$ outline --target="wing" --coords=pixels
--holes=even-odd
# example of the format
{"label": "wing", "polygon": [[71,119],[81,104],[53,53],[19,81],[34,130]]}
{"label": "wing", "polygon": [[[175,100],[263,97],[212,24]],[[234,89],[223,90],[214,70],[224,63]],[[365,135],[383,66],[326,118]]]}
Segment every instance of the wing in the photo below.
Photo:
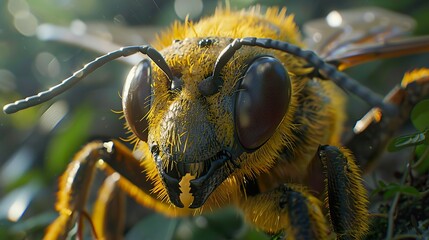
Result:
{"label": "wing", "polygon": [[361,8],[352,10],[334,11],[328,14],[326,18],[312,21],[304,25],[304,32],[307,36],[306,41],[309,47],[315,51],[319,55],[342,70],[351,66],[376,59],[412,54],[423,51],[429,51],[429,36],[414,38],[402,38],[411,33],[416,23],[413,19],[405,15],[378,8],[373,7],[371,8]]}
{"label": "wing", "polygon": [[[153,40],[156,34],[159,29],[154,27],[133,27],[118,25],[103,23],[98,23],[94,22],[86,23],[80,21],[76,21],[68,27],[65,27],[52,24],[43,24],[38,27],[37,32],[38,38],[44,41],[53,41],[65,43],[92,51],[97,53],[104,54],[120,49],[122,47],[132,45],[141,45],[146,44]],[[119,60],[132,65],[136,64],[142,60],[143,56],[137,55],[133,55],[126,58],[120,58]]]}

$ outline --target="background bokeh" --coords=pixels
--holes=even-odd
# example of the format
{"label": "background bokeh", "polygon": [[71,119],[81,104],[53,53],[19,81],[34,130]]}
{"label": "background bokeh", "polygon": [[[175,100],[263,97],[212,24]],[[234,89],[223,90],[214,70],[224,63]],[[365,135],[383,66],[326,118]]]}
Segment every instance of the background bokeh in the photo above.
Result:
{"label": "background bokeh", "polygon": [[[39,239],[46,225],[56,216],[53,209],[57,179],[73,155],[85,142],[98,137],[126,137],[121,116],[111,111],[122,109],[119,94],[130,65],[120,62],[113,62],[97,71],[73,89],[46,104],[11,115],[0,114],[0,239]],[[113,39],[120,44],[141,44],[152,38],[157,29],[168,26],[175,20],[183,20],[187,12],[194,21],[213,12],[219,2],[204,0],[65,0],[0,0],[0,105],[34,94],[59,82],[99,54],[69,44],[43,41],[37,37],[37,30],[42,24],[49,23],[83,30],[87,26],[109,41]],[[412,16],[418,23],[414,35],[429,34],[429,2],[424,0],[396,1],[387,0],[359,1],[346,0],[340,1],[278,1],[230,0],[231,7],[237,9],[256,4],[287,6],[289,13],[294,13],[297,23],[301,26],[308,20],[323,17],[332,10],[370,6],[378,6]],[[383,94],[400,80],[405,71],[429,65],[428,53],[414,56],[376,62],[348,70],[350,75]],[[154,222],[186,234],[191,228],[186,223],[197,226],[206,226],[208,221],[215,221],[220,216],[212,215],[195,221],[187,219],[173,222],[159,215],[149,214],[150,221],[140,222],[141,216],[148,214],[146,209],[134,214],[130,225],[140,224],[142,229],[151,229],[152,233],[143,233],[158,239],[167,238],[175,235],[156,224],[147,223]],[[225,231],[232,236],[263,237],[260,232],[242,233],[248,230],[238,217],[231,217],[231,222],[218,222],[215,230],[205,230],[205,239],[219,239],[219,232]],[[350,109],[350,122],[354,121],[369,108],[364,104],[359,104]],[[130,227],[128,239],[142,233]],[[127,26],[128,31],[121,32],[122,26]],[[130,27],[140,34],[131,34]],[[233,226],[233,230],[226,228]]]}

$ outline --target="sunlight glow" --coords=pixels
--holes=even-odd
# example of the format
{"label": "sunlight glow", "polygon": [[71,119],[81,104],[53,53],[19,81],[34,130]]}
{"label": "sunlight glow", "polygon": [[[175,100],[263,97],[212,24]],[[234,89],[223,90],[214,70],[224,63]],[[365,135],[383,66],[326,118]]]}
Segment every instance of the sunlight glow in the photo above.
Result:
{"label": "sunlight glow", "polygon": [[179,18],[183,20],[185,19],[188,14],[191,20],[192,19],[197,17],[201,15],[203,8],[203,4],[202,0],[175,0],[174,4],[174,8],[176,13]]}
{"label": "sunlight glow", "polygon": [[0,204],[0,218],[6,218],[10,221],[15,222],[19,220],[28,208],[31,202],[39,191],[40,191],[41,187],[40,183],[37,181],[33,181],[9,193],[1,199]]}
{"label": "sunlight glow", "polygon": [[14,19],[14,27],[15,27],[17,31],[26,36],[32,36],[36,34],[36,30],[38,26],[38,20],[30,11],[28,4],[25,0],[10,0],[8,1],[8,5],[7,7],[9,12],[10,12]]}
{"label": "sunlight glow", "polygon": [[37,55],[34,63],[36,68],[41,75],[45,77],[54,78],[58,78],[60,73],[61,67],[60,63],[56,57],[52,54],[48,52],[42,52]]}
{"label": "sunlight glow", "polygon": [[19,220],[26,208],[28,204],[26,200],[27,199],[19,198],[21,199],[17,199],[10,207],[8,213],[8,219],[13,222],[15,222]]}
{"label": "sunlight glow", "polygon": [[68,111],[68,104],[64,101],[57,101],[50,106],[40,118],[40,126],[43,131],[48,132],[49,132],[64,118]]}
{"label": "sunlight glow", "polygon": [[342,26],[341,25],[343,20],[341,14],[337,11],[333,10],[335,11],[332,11],[327,15],[326,20],[329,26],[334,27]]}

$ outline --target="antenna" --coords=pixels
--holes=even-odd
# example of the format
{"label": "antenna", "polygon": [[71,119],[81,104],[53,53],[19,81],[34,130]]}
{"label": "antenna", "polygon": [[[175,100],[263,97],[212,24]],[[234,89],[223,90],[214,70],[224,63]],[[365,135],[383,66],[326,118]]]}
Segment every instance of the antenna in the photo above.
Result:
{"label": "antenna", "polygon": [[44,91],[32,96],[14,102],[6,105],[3,107],[3,111],[7,114],[14,113],[27,108],[46,102],[55,97],[61,94],[72,87],[91,73],[102,66],[109,62],[121,57],[126,57],[139,52],[148,56],[165,74],[170,81],[170,83],[173,79],[173,74],[162,55],[155,49],[148,45],[144,45],[140,46],[131,46],[122,48],[99,57],[87,64],[81,69],[77,71],[70,77],[64,80],[60,83]]}
{"label": "antenna", "polygon": [[238,50],[243,46],[254,46],[283,51],[302,58],[315,67],[319,74],[326,79],[330,79],[339,87],[354,94],[372,106],[380,107],[389,114],[394,114],[398,109],[392,104],[385,103],[381,97],[370,89],[366,87],[344,73],[338,70],[332,65],[326,62],[315,54],[313,51],[307,50],[303,50],[297,46],[286,42],[265,38],[258,38],[251,37],[247,38],[236,39],[226,47],[224,49],[218,57],[216,61],[212,76],[205,78],[201,84],[204,88],[208,96],[216,93],[223,83],[223,81],[220,77],[220,73],[222,69]]}

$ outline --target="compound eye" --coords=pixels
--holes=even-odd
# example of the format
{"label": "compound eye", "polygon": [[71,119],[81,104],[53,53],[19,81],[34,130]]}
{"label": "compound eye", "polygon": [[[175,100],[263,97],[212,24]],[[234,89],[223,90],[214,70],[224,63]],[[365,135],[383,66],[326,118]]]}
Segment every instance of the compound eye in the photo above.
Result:
{"label": "compound eye", "polygon": [[122,106],[126,121],[134,134],[141,140],[147,141],[147,131],[148,123],[146,119],[146,116],[150,108],[152,91],[151,90],[151,65],[150,60],[145,59],[131,69],[127,77],[122,94]]}
{"label": "compound eye", "polygon": [[291,96],[291,84],[289,76],[282,63],[273,57],[265,56],[254,60],[247,69],[243,78],[239,84],[238,91],[235,102],[235,110],[234,117],[236,132],[240,143],[245,150],[249,152],[255,150],[264,144],[273,134],[282,121],[288,109]]}

